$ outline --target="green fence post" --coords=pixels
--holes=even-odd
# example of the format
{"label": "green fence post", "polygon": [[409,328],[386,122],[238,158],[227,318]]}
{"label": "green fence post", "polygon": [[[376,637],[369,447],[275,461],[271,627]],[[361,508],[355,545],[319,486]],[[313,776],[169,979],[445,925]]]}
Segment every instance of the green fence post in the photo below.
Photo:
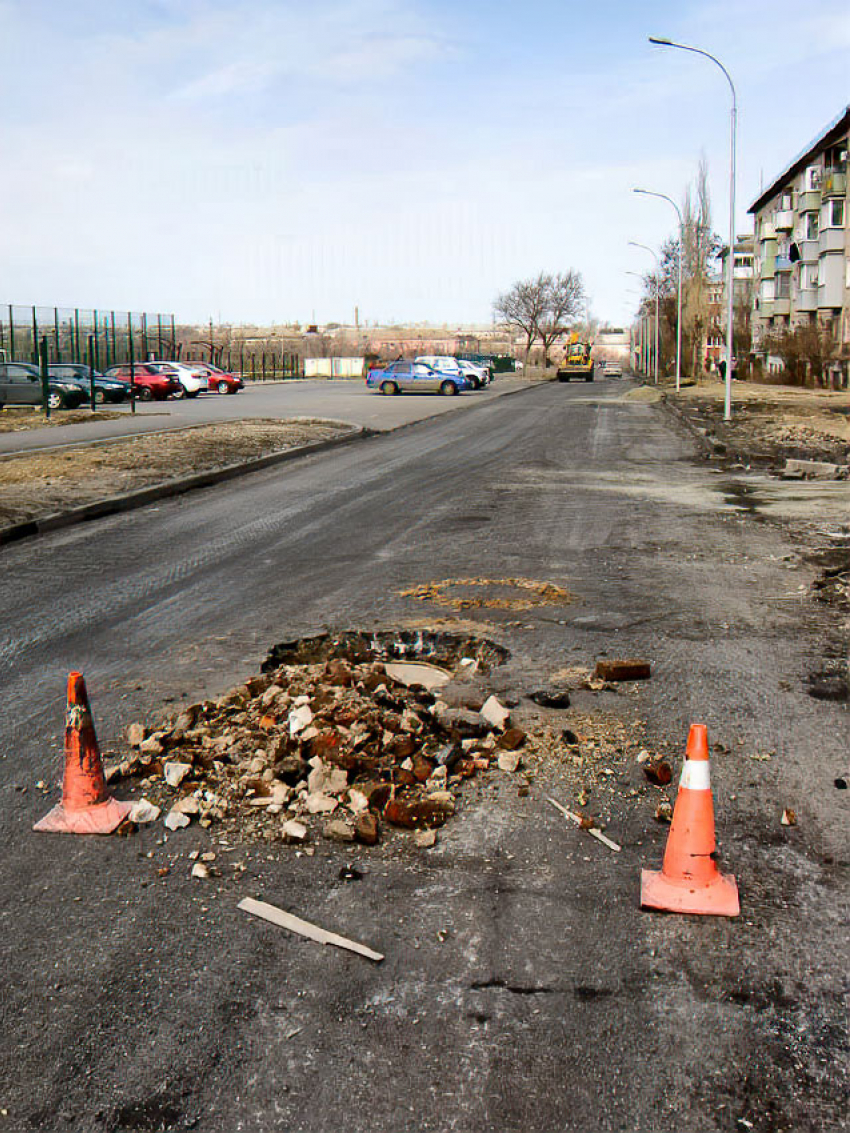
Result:
{"label": "green fence post", "polygon": [[131,415],[136,413],[136,397],[135,374],[135,356],[132,323],[132,314],[128,314],[128,341],[130,376]]}
{"label": "green fence post", "polygon": [[89,334],[88,341],[88,362],[90,373],[90,395],[91,409],[94,413],[96,409],[94,370],[94,347],[93,336]]}
{"label": "green fence post", "polygon": [[48,344],[47,337],[43,336],[41,340],[40,347],[38,351],[41,375],[42,399],[42,406],[46,419],[50,420],[51,413],[49,400],[48,349]]}
{"label": "green fence post", "polygon": [[32,332],[33,336],[32,349],[32,359],[34,364],[39,365],[39,359],[38,327],[37,320],[36,307],[32,305]]}

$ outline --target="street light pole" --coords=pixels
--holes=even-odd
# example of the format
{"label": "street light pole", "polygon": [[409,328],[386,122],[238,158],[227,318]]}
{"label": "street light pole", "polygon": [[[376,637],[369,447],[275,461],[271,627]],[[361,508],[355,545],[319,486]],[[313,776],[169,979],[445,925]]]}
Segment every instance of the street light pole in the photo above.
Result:
{"label": "street light pole", "polygon": [[[655,334],[654,363],[654,384],[658,385],[658,360],[659,338],[659,293],[658,282],[656,279],[655,284]],[[629,271],[624,274],[634,276],[644,281],[644,277],[637,272]],[[647,363],[646,370],[646,375],[649,376],[649,366]],[[634,245],[636,246],[645,247],[642,245]]]}
{"label": "street light pole", "polygon": [[633,241],[628,241],[629,245],[648,251],[655,258],[657,269],[657,273],[654,281],[655,287],[655,343],[654,376],[654,384],[658,386],[659,368],[659,319],[660,263],[658,255],[651,247],[641,243]]}
{"label": "street light pole", "polygon": [[723,73],[729,84],[732,98],[730,133],[730,228],[727,267],[727,350],[725,382],[725,401],[724,420],[731,420],[731,388],[733,361],[734,333],[733,321],[734,315],[734,250],[736,238],[735,225],[736,177],[737,96],[735,86],[727,69],[716,57],[703,49],[675,42],[665,38],[649,37],[649,42],[655,45],[675,48],[702,55],[714,63]]}
{"label": "street light pole", "polygon": [[636,187],[633,192],[660,198],[672,205],[676,212],[679,222],[678,269],[677,302],[676,368],[676,391],[680,391],[681,373],[681,338],[682,316],[682,263],[684,247],[684,238],[683,221],[681,211],[676,203],[672,198],[665,194]]}

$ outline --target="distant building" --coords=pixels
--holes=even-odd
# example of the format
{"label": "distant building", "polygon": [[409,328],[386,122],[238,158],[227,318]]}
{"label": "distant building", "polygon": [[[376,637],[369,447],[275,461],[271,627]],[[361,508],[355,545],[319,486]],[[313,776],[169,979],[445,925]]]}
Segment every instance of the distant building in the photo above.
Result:
{"label": "distant building", "polygon": [[827,377],[846,386],[850,353],[850,265],[846,233],[848,211],[847,162],[850,109],[848,105],[765,189],[748,209],[755,219],[754,293],[752,329],[754,353],[773,368],[780,363],[768,356],[767,343],[769,337],[800,326],[815,325],[829,330],[839,347],[839,357],[829,364]]}
{"label": "distant building", "polygon": [[[717,369],[726,355],[726,332],[728,308],[727,293],[727,267],[728,245],[723,245],[718,254],[720,267],[717,273],[709,276],[708,298],[709,308],[709,325],[706,333],[705,366],[707,370]],[[739,341],[742,331],[749,335],[754,289],[754,238],[750,235],[738,235],[735,242],[733,272],[733,298],[735,339]],[[736,354],[741,355],[741,349],[736,346]]]}

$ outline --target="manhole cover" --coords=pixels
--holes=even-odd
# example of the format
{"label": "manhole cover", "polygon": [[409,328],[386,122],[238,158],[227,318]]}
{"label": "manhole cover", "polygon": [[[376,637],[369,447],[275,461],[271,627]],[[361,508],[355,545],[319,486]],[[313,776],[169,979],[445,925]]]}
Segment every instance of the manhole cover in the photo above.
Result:
{"label": "manhole cover", "polygon": [[521,578],[490,579],[480,578],[463,578],[429,582],[401,591],[399,595],[459,610],[482,608],[520,611],[543,606],[562,606],[570,604],[574,599],[570,592],[554,583]]}

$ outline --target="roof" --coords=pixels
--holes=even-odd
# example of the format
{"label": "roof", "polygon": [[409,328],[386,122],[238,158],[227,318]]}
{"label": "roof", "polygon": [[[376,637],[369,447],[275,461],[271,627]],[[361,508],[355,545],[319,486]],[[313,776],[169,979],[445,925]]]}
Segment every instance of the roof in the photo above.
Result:
{"label": "roof", "polygon": [[832,142],[836,140],[850,128],[850,106],[847,106],[823,129],[761,193],[748,209],[748,213],[756,213],[789,181],[808,163],[811,158]]}

